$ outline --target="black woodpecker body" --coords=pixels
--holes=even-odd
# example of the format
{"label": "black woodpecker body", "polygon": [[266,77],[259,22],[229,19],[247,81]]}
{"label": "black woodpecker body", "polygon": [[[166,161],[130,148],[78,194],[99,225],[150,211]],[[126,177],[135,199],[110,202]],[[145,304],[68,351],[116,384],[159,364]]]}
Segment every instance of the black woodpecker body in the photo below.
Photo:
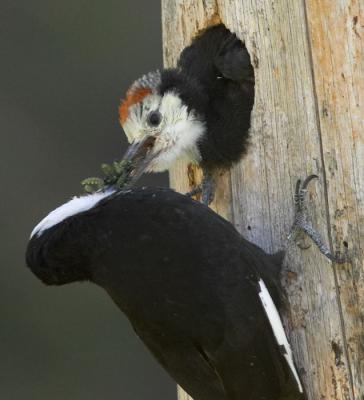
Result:
{"label": "black woodpecker body", "polygon": [[169,189],[146,188],[121,192],[109,191],[73,199],[48,215],[33,231],[26,253],[27,266],[47,285],[59,285],[77,281],[91,281],[105,289],[120,309],[129,319],[137,334],[169,374],[196,400],[295,400],[303,398],[301,384],[294,365],[290,348],[272,298],[277,302],[277,289],[280,264],[277,259],[241,237],[231,224],[203,205]]}
{"label": "black woodpecker body", "polygon": [[151,136],[155,138],[153,148],[148,151],[135,176],[139,176],[143,171],[154,172],[166,170],[178,159],[183,158],[202,167],[206,179],[210,179],[215,169],[229,168],[243,156],[247,149],[249,134],[251,112],[254,101],[254,74],[249,55],[243,43],[223,25],[216,25],[204,31],[182,52],[176,69],[167,69],[147,74],[135,82],[130,88],[119,109],[120,121],[129,141],[132,145],[127,156],[132,157],[136,150],[140,156],[140,148],[146,138]]}

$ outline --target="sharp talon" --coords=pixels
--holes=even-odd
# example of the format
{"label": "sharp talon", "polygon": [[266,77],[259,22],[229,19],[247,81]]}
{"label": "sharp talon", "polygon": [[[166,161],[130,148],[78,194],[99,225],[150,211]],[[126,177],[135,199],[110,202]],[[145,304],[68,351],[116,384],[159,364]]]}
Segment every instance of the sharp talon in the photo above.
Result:
{"label": "sharp talon", "polygon": [[213,175],[211,171],[207,169],[203,169],[203,178],[201,186],[202,188],[202,203],[208,206],[210,205],[214,198],[215,192],[215,181],[213,177]]}
{"label": "sharp talon", "polygon": [[197,186],[189,192],[188,191],[185,195],[189,197],[192,197],[196,195],[201,193],[202,191],[202,185],[199,185]]}
{"label": "sharp talon", "polygon": [[214,196],[210,193],[205,193],[202,197],[202,203],[207,206],[209,206],[212,202],[214,198]]}
{"label": "sharp talon", "polygon": [[298,195],[299,195],[300,190],[301,186],[301,179],[298,179],[296,183],[295,192],[296,197]]}
{"label": "sharp talon", "polygon": [[306,178],[303,182],[300,179],[296,182],[294,199],[295,203],[295,220],[290,232],[289,238],[293,238],[297,245],[302,249],[309,248],[301,245],[301,243],[297,243],[298,233],[300,232],[308,236],[315,244],[319,248],[320,252],[333,262],[340,263],[347,262],[347,257],[337,256],[339,255],[333,255],[328,246],[326,246],[321,236],[314,228],[308,214],[308,208],[306,203],[307,199],[307,188],[310,182],[314,179],[318,179],[318,175],[312,174]]}
{"label": "sharp talon", "polygon": [[[308,176],[304,181],[302,184],[301,189],[301,191],[307,189],[308,185],[309,184],[311,180],[316,179],[318,179],[318,176],[315,174],[311,174],[313,175]],[[297,190],[297,187],[296,188]]]}
{"label": "sharp talon", "polygon": [[214,198],[214,187],[213,183],[208,182],[206,185],[203,185],[202,192],[202,203],[208,206],[210,205]]}

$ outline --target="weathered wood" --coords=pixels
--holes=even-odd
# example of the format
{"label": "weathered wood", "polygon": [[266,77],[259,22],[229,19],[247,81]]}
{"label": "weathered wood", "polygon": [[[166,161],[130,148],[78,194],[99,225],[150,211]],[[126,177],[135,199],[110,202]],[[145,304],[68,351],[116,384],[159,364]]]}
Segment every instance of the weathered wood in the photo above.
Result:
{"label": "weathered wood", "polygon": [[[252,143],[248,156],[229,173],[225,173],[219,185],[215,209],[234,223],[238,230],[246,237],[270,252],[287,247],[285,280],[291,308],[285,316],[286,325],[309,400],[325,399],[346,400],[362,400],[364,396],[364,331],[363,327],[364,293],[364,147],[363,143],[364,97],[363,11],[356,0],[303,0],[291,1],[276,0],[162,0],[163,18],[164,58],[166,66],[175,66],[179,53],[191,40],[198,30],[220,21],[245,41],[254,63],[256,79],[256,97],[252,120]],[[286,237],[293,220],[293,190],[296,179],[316,172],[321,180],[311,187],[312,213],[315,224],[335,250],[344,250],[347,245],[354,262],[344,265],[332,266],[313,246],[306,251],[287,243]],[[185,193],[192,182],[199,179],[197,170],[181,163],[170,172],[171,186]]]}
{"label": "weathered wood", "polygon": [[340,292],[340,297],[342,312],[342,326],[345,336],[345,342],[338,342],[339,351],[346,352],[349,359],[355,400],[364,398],[364,215],[364,3],[356,0],[326,1],[306,0],[309,38],[312,54],[317,110],[321,135],[324,162],[328,186],[328,213],[333,241],[340,248],[348,245],[352,258],[352,263],[345,266],[337,266],[334,271]]}

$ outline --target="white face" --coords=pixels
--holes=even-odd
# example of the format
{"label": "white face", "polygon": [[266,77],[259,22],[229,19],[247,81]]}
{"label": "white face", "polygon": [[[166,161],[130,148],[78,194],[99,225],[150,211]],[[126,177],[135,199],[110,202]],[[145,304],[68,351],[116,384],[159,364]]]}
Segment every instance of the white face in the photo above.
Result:
{"label": "white face", "polygon": [[198,149],[197,144],[205,129],[203,123],[194,112],[189,111],[176,93],[168,92],[162,96],[152,93],[143,98],[140,102],[132,105],[128,110],[128,116],[123,125],[124,130],[130,143],[141,142],[146,136],[153,135],[156,139],[151,153],[156,155],[151,161],[146,170],[155,172],[167,170],[177,159],[186,158],[191,162],[198,163],[201,157]]}

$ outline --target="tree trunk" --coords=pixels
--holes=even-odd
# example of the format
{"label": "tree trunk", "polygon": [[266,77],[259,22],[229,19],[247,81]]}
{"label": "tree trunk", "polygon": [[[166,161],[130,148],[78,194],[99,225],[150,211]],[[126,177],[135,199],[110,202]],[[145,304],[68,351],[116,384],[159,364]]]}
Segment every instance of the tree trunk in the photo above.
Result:
{"label": "tree trunk", "polygon": [[[210,25],[222,22],[245,42],[254,65],[256,82],[251,134],[252,139],[249,154],[229,172],[219,176],[217,195],[212,207],[235,225],[245,237],[269,252],[287,248],[284,280],[291,307],[284,315],[286,329],[292,345],[296,362],[309,399],[364,400],[364,167],[364,7],[355,0],[162,0],[164,59],[166,67],[175,66],[180,53],[198,31]],[[351,262],[343,265],[334,265],[327,261],[314,246],[304,251],[286,240],[293,218],[293,191],[296,180],[313,173],[320,176],[319,182],[310,186],[310,199],[313,222],[334,251],[349,251]],[[171,186],[185,193],[200,177],[200,171],[181,162],[170,171]],[[179,399],[189,398],[179,388]]]}

